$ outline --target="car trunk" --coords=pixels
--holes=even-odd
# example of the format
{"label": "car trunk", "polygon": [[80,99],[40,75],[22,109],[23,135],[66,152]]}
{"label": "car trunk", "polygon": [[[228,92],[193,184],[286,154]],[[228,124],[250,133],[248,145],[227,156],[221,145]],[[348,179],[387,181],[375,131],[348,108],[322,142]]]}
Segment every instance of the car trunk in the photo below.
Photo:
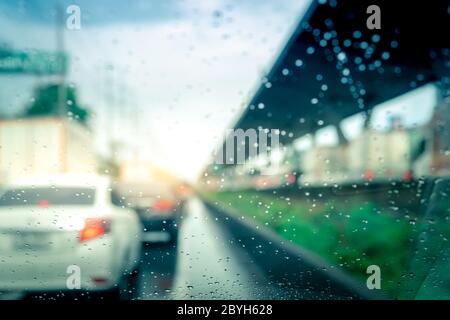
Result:
{"label": "car trunk", "polygon": [[0,221],[0,254],[28,255],[33,254],[41,254],[45,252],[60,252],[65,250],[72,249],[79,244],[78,237],[79,232],[84,226],[85,219],[89,217],[95,216],[92,206],[74,206],[69,208],[56,206],[47,208],[43,208],[32,206],[18,206],[16,207],[9,207],[0,209],[0,214],[3,218]]}

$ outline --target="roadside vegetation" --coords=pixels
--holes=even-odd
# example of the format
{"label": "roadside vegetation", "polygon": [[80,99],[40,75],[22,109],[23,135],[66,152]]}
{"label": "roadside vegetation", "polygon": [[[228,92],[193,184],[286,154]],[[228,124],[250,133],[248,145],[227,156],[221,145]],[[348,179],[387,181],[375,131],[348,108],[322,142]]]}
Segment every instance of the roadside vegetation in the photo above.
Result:
{"label": "roadside vegetation", "polygon": [[400,291],[401,281],[409,267],[414,251],[414,242],[417,237],[418,226],[416,219],[407,218],[394,207],[381,206],[363,196],[339,197],[325,197],[299,197],[294,199],[276,194],[254,191],[245,191],[241,192],[227,192],[209,193],[205,196],[222,207],[232,208],[244,216],[275,231],[282,237],[322,257],[330,263],[338,265],[361,281],[366,281],[367,276],[366,270],[369,265],[378,265],[382,272],[382,289],[390,296],[397,297]]}

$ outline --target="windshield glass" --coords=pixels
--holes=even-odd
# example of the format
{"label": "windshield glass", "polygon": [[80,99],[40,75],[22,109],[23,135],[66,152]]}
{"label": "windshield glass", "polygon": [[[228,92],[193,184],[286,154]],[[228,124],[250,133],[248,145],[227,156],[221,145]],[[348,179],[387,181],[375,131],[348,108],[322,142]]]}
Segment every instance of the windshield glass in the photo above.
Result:
{"label": "windshield glass", "polygon": [[[273,299],[450,299],[450,223],[449,205],[450,153],[450,12],[448,0],[409,2],[378,0],[76,0],[0,0],[0,190],[0,292],[19,292],[21,298],[91,298],[87,292],[122,300]],[[45,235],[55,228],[61,233]]]}
{"label": "windshield glass", "polygon": [[68,205],[93,205],[95,200],[95,188],[55,187],[47,188],[38,187],[34,188],[18,188],[5,191],[0,197],[0,207],[23,206],[39,206]]}

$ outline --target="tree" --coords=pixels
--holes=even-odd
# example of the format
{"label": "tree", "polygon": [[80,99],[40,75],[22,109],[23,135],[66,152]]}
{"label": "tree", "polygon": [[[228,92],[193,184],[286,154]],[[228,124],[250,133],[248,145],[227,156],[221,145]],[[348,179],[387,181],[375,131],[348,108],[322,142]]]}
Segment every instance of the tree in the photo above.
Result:
{"label": "tree", "polygon": [[[61,85],[59,84],[51,84],[49,85],[40,86],[35,89],[34,98],[31,104],[27,106],[24,115],[28,117],[39,116],[59,115],[60,113],[58,103],[59,92]],[[76,92],[74,88],[70,86],[64,86],[65,94],[64,114],[69,115],[83,124],[86,124],[89,117],[89,110],[79,105],[77,101]]]}

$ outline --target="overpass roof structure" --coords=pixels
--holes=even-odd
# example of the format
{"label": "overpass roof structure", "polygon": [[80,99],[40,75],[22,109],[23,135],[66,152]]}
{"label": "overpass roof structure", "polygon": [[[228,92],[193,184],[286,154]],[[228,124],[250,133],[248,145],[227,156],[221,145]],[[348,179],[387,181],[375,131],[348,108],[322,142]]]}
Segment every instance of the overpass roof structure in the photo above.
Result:
{"label": "overpass roof structure", "polygon": [[[449,82],[450,68],[450,39],[447,34],[450,29],[450,8],[447,1],[436,0],[416,3],[411,2],[366,0],[353,1],[335,0],[313,1],[271,69],[233,127],[242,129],[275,128],[287,132],[280,137],[281,143],[288,143],[297,138],[329,125],[337,125],[342,119],[361,112],[366,112],[383,102],[431,82]],[[370,15],[366,9],[371,5],[377,5],[381,12],[381,29],[369,29],[366,24]]]}

